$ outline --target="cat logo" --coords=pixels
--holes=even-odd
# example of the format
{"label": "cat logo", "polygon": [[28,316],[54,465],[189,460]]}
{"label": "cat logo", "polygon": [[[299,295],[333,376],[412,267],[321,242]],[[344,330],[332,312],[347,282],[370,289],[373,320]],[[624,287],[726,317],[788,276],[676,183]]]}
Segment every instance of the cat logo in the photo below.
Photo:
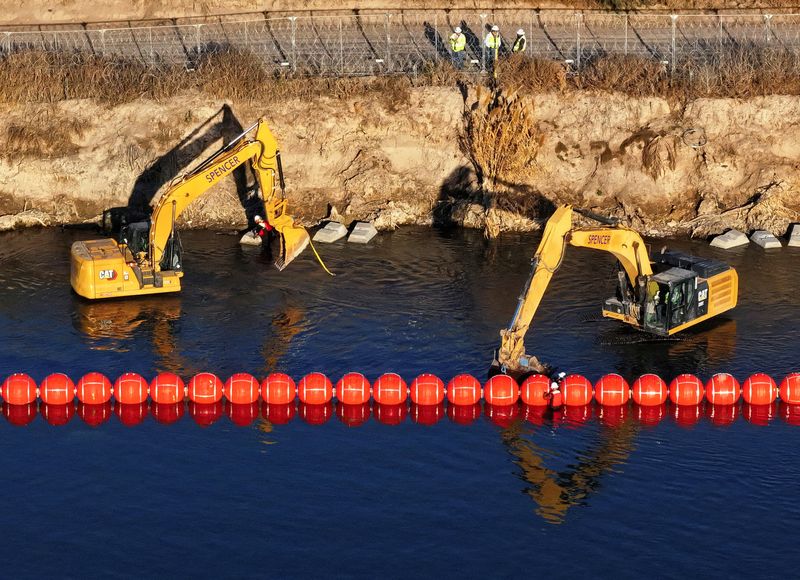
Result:
{"label": "cat logo", "polygon": [[116,279],[117,274],[115,270],[111,269],[104,270],[99,270],[99,279],[104,280],[112,280]]}

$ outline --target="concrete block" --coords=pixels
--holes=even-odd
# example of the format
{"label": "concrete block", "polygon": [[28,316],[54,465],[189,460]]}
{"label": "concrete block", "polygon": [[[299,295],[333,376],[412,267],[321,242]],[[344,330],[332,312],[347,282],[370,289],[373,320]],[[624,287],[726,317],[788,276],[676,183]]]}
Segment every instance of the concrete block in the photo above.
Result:
{"label": "concrete block", "polygon": [[349,236],[347,241],[350,242],[366,244],[370,241],[377,235],[377,231],[373,224],[368,222],[357,222]]}
{"label": "concrete block", "polygon": [[725,233],[714,238],[709,244],[713,247],[717,247],[723,249],[729,249],[749,244],[749,240],[746,234],[735,229],[731,229]]}
{"label": "concrete block", "polygon": [[330,221],[322,228],[316,232],[313,238],[313,242],[332,243],[344,237],[347,233],[347,228],[341,223]]}
{"label": "concrete block", "polygon": [[800,247],[800,224],[793,224],[790,229],[789,234],[789,240],[787,246],[790,247]]}
{"label": "concrete block", "polygon": [[775,236],[768,232],[763,230],[757,230],[751,236],[750,240],[765,249],[778,248],[782,247],[781,243]]}
{"label": "concrete block", "polygon": [[245,245],[258,246],[262,245],[262,238],[251,231],[249,231],[243,235],[243,236],[240,240],[240,244]]}

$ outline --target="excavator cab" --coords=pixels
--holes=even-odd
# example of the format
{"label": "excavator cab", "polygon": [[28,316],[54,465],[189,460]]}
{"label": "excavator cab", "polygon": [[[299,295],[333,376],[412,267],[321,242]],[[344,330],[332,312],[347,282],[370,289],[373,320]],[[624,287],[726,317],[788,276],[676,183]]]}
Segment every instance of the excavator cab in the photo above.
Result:
{"label": "excavator cab", "polygon": [[[696,273],[678,268],[671,268],[663,272],[652,276],[647,285],[647,293],[644,314],[643,326],[646,331],[659,335],[668,335],[670,330],[686,323],[705,313],[708,301],[704,301],[705,310],[698,313],[698,278]],[[703,284],[707,294],[707,283]]]}
{"label": "excavator cab", "polygon": [[[120,232],[119,242],[127,246],[133,256],[147,255],[149,249],[150,231],[150,222],[135,222],[124,226]],[[182,247],[179,235],[177,231],[173,231],[166,243],[160,262],[160,269],[163,271],[180,271],[182,268]]]}

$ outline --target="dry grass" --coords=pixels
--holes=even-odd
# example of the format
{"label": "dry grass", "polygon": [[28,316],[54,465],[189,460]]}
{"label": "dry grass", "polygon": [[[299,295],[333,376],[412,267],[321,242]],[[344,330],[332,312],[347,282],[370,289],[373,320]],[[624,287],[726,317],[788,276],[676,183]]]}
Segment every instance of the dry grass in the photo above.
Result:
{"label": "dry grass", "polygon": [[75,153],[80,149],[76,141],[82,139],[89,127],[88,120],[75,117],[65,117],[50,109],[44,111],[26,118],[22,121],[13,121],[7,124],[0,137],[0,157],[11,160],[18,160],[22,158],[53,158],[67,156]]}
{"label": "dry grass", "polygon": [[534,163],[543,140],[543,135],[538,129],[532,103],[527,99],[523,99],[514,94],[506,95],[499,91],[491,92],[481,89],[476,103],[465,111],[464,129],[460,137],[460,145],[463,152],[471,161],[481,181],[491,191],[496,190],[498,183],[510,183],[521,182],[534,171]]}
{"label": "dry grass", "polygon": [[566,90],[568,86],[566,70],[561,63],[548,59],[531,58],[518,54],[499,61],[496,68],[498,85],[510,92],[526,94],[531,94]]}

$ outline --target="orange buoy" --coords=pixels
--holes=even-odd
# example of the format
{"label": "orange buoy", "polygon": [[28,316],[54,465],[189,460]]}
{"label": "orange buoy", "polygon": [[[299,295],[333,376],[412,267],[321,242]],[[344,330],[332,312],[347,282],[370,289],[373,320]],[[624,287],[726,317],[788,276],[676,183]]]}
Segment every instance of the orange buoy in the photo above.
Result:
{"label": "orange buoy", "polygon": [[215,403],[221,400],[223,395],[224,385],[221,380],[214,373],[202,372],[193,376],[188,385],[188,396],[191,401],[202,404],[210,404]]}
{"label": "orange buoy", "polygon": [[636,404],[643,406],[658,406],[665,403],[668,395],[668,391],[666,383],[658,376],[654,374],[648,373],[637,378],[632,387],[632,396]]}
{"label": "orange buoy", "polygon": [[331,417],[333,413],[333,404],[330,400],[326,403],[320,404],[310,404],[303,402],[301,398],[300,409],[300,415],[304,421],[308,424],[317,426],[326,423]]}
{"label": "orange buoy", "polygon": [[534,374],[525,379],[521,385],[520,396],[524,404],[531,406],[541,406],[545,407],[549,405],[550,401],[550,393],[551,381],[549,377],[539,374]]}
{"label": "orange buoy", "polygon": [[223,411],[223,403],[220,397],[220,399],[211,403],[199,403],[190,399],[189,404],[189,414],[198,426],[205,428],[215,423],[221,418]]}
{"label": "orange buoy", "polygon": [[487,402],[484,407],[484,415],[495,425],[504,429],[509,427],[515,420],[519,414],[519,410],[517,404],[499,405],[494,405]]}
{"label": "orange buoy", "polygon": [[226,409],[227,416],[232,423],[240,427],[245,427],[250,425],[259,417],[259,405],[257,401],[254,401],[250,403],[234,403],[228,402]]}
{"label": "orange buoy", "polygon": [[674,422],[681,427],[691,427],[697,424],[701,417],[701,406],[698,404],[692,405],[675,403],[675,406],[672,411]]}
{"label": "orange buoy", "polygon": [[14,373],[6,378],[0,391],[5,402],[11,405],[25,405],[35,402],[37,395],[37,387],[36,383],[29,375],[22,373]]}
{"label": "orange buoy", "polygon": [[[185,386],[183,380],[176,374],[169,372],[162,372],[150,383],[150,396],[155,403],[168,405],[183,402],[185,395]],[[161,412],[167,422],[171,422],[168,417],[168,412],[165,407]],[[182,417],[183,411],[180,412]]]}
{"label": "orange buoy", "polygon": [[406,382],[397,373],[387,373],[380,376],[373,384],[373,397],[376,403],[383,405],[390,406],[400,405],[401,403],[405,403],[407,397],[408,389]]}
{"label": "orange buoy", "polygon": [[733,376],[727,373],[717,373],[707,382],[705,390],[707,400],[713,405],[732,405],[736,403],[740,396],[740,384]]}
{"label": "orange buoy", "polygon": [[394,404],[376,403],[374,413],[377,420],[384,425],[395,426],[401,424],[405,419],[408,413],[408,409],[405,403]]}
{"label": "orange buoy", "polygon": [[481,395],[481,384],[476,378],[469,374],[458,374],[449,381],[446,388],[446,395],[448,402],[452,405],[458,406],[462,405],[467,406],[471,406],[479,402]]}
{"label": "orange buoy", "polygon": [[630,387],[627,381],[621,375],[614,373],[603,375],[595,385],[595,398],[600,405],[608,407],[624,405],[630,400]]}
{"label": "orange buoy", "polygon": [[[183,417],[185,410],[183,399],[178,402],[166,403],[154,402],[151,408],[151,412],[154,418],[158,423],[167,425],[175,423]],[[153,392],[151,383],[151,395]]]}
{"label": "orange buoy", "polygon": [[228,378],[223,387],[223,394],[230,403],[235,404],[248,405],[258,400],[260,387],[260,383],[255,377],[248,373],[236,373]]}
{"label": "orange buoy", "polygon": [[755,373],[746,379],[742,385],[742,396],[745,402],[754,405],[770,405],[777,397],[778,391],[776,383],[770,376],[763,373]]}
{"label": "orange buoy", "polygon": [[78,414],[85,424],[91,427],[97,427],[109,420],[112,413],[112,407],[109,399],[103,403],[95,404],[80,402],[78,406]]}
{"label": "orange buoy", "polygon": [[449,419],[454,423],[461,425],[469,425],[479,418],[481,414],[481,404],[477,402],[471,405],[461,405],[451,404],[447,406],[446,413]]}
{"label": "orange buoy", "polygon": [[576,374],[571,374],[564,378],[560,387],[563,394],[563,405],[570,406],[582,407],[591,403],[593,396],[593,390],[592,383],[582,375]]}
{"label": "orange buoy", "polygon": [[362,425],[369,419],[371,412],[369,402],[365,402],[360,404],[350,404],[340,403],[336,408],[336,415],[342,423],[349,427],[357,427]]}
{"label": "orange buoy", "polygon": [[727,426],[735,422],[738,415],[738,406],[731,404],[716,404],[706,404],[706,416],[712,424],[718,427]]}
{"label": "orange buoy", "polygon": [[[332,400],[332,386],[331,382],[324,374],[317,372],[313,372],[303,377],[299,383],[297,389],[300,401],[308,405],[324,405]],[[308,419],[303,412],[303,419]],[[324,420],[326,421],[330,418],[329,416]]]}
{"label": "orange buoy", "polygon": [[658,425],[663,419],[667,412],[667,407],[665,403],[657,405],[637,405],[635,406],[638,421],[644,426],[648,426],[650,427]]}
{"label": "orange buoy", "polygon": [[53,426],[62,426],[68,424],[74,415],[74,406],[72,403],[56,404],[43,402],[40,409],[40,412],[47,423]]}
{"label": "orange buoy", "polygon": [[271,403],[264,401],[261,409],[262,417],[274,425],[279,425],[288,424],[294,417],[296,413],[296,408],[294,402],[281,404]]}
{"label": "orange buoy", "polygon": [[261,385],[261,394],[262,398],[266,403],[278,405],[293,403],[296,397],[296,385],[293,379],[287,374],[275,372],[271,374],[264,379]]}
{"label": "orange buoy", "polygon": [[336,384],[336,396],[338,401],[346,405],[361,405],[369,401],[370,397],[370,383],[363,374],[356,372],[351,372],[344,375]]}
{"label": "orange buoy", "polygon": [[416,377],[410,386],[410,397],[413,403],[424,406],[432,406],[439,405],[444,399],[444,384],[436,375],[425,373]]}
{"label": "orange buoy", "polygon": [[618,428],[628,421],[629,413],[629,405],[617,404],[615,405],[601,405],[597,411],[597,416],[600,423],[609,427]]}
{"label": "orange buoy", "polygon": [[791,405],[800,404],[800,373],[791,373],[784,378],[780,384],[779,389],[779,393],[781,400]]}
{"label": "orange buoy", "polygon": [[[102,405],[110,401],[112,394],[112,385],[109,379],[101,373],[97,372],[90,372],[81,377],[76,386],[76,392],[78,400],[84,404],[93,405]],[[106,419],[97,424],[91,426],[97,426]]]}
{"label": "orange buoy", "polygon": [[149,390],[149,385],[145,378],[136,373],[130,372],[126,372],[118,377],[113,386],[113,393],[115,400],[119,403],[129,405],[138,405],[146,402]]}
{"label": "orange buoy", "polygon": [[75,386],[71,378],[62,373],[54,373],[47,376],[41,383],[39,387],[39,395],[43,403],[55,405],[65,405],[73,402],[75,395]]}
{"label": "orange buoy", "polygon": [[500,374],[492,377],[488,380],[484,387],[484,397],[487,403],[498,406],[515,405],[519,399],[519,387],[516,381],[510,376]]}
{"label": "orange buoy", "polygon": [[35,419],[37,412],[37,407],[34,403],[22,404],[11,404],[7,401],[3,401],[2,406],[2,411],[4,416],[9,423],[15,426],[27,426]]}
{"label": "orange buoy", "polygon": [[[765,404],[752,404],[745,402],[742,407],[742,411],[745,418],[749,423],[758,426],[767,426],[775,416],[777,411],[777,403],[775,401]],[[743,386],[743,393],[744,391],[744,384]]]}
{"label": "orange buoy", "polygon": [[132,427],[143,423],[148,414],[148,407],[146,402],[134,403],[120,403],[118,400],[114,407],[114,413],[122,424],[128,427]]}
{"label": "orange buoy", "polygon": [[425,426],[431,426],[436,424],[444,415],[444,403],[434,404],[422,404],[412,403],[411,408],[411,416],[413,421],[418,424]]}
{"label": "orange buoy", "polygon": [[669,397],[672,402],[677,405],[682,405],[695,406],[700,404],[704,398],[705,390],[702,381],[694,375],[690,374],[680,374],[673,379],[669,386]]}

